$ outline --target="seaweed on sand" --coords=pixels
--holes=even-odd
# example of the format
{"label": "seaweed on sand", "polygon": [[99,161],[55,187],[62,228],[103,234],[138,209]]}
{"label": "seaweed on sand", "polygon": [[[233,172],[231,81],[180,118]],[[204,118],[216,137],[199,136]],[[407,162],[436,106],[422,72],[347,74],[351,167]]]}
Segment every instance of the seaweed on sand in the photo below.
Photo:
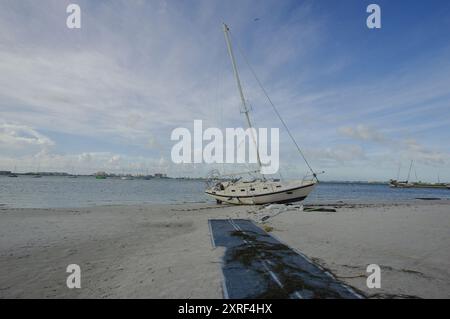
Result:
{"label": "seaweed on sand", "polygon": [[[245,267],[253,270],[261,276],[261,280],[268,283],[266,290],[250,298],[291,298],[296,296],[295,293],[298,292],[302,295],[306,295],[310,298],[342,298],[343,296],[331,286],[338,284],[335,280],[322,273],[314,273],[303,269],[294,263],[290,262],[294,256],[298,256],[298,254],[287,246],[283,244],[264,240],[264,237],[271,237],[267,234],[258,234],[247,231],[233,231],[231,235],[236,236],[246,241],[246,243],[236,247],[230,252],[229,257],[231,261],[239,262]],[[271,278],[272,275],[264,268],[269,268],[273,275],[274,273],[281,284],[281,286]],[[263,240],[258,240],[257,235],[263,236]]]}

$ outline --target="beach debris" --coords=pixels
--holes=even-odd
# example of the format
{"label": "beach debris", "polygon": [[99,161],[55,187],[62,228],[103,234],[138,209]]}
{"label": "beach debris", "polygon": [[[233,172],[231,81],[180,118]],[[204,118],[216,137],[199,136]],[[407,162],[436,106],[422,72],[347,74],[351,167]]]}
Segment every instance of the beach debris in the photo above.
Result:
{"label": "beach debris", "polygon": [[263,231],[270,232],[274,229],[272,226],[265,224],[261,227],[265,230]]}
{"label": "beach debris", "polygon": [[366,297],[369,299],[423,299],[419,297],[414,295],[398,294],[379,293],[374,293],[376,294],[371,294]]}
{"label": "beach debris", "polygon": [[336,209],[334,208],[318,207],[308,206],[307,206],[303,208],[304,213],[305,212],[336,212]]}
{"label": "beach debris", "polygon": [[303,205],[296,205],[276,204],[269,204],[271,205],[264,206],[253,212],[255,217],[254,219],[259,223],[265,222],[266,221],[270,218],[274,217],[282,213],[289,211],[303,211]]}
{"label": "beach debris", "polygon": [[300,253],[281,242],[263,230],[250,220],[240,219],[209,219],[209,223],[214,245],[218,247],[225,247],[225,253],[223,258],[222,269],[224,281],[224,297],[232,299],[260,299],[264,298],[281,299],[343,298],[354,299],[365,298],[360,293],[335,278],[331,272],[325,270]]}

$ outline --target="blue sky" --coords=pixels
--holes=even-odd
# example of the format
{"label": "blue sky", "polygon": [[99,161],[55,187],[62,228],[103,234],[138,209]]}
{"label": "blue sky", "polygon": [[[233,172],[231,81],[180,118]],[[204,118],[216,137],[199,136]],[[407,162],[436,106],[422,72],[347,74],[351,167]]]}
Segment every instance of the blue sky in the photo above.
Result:
{"label": "blue sky", "polygon": [[[319,0],[311,1],[58,1],[7,1],[0,2],[0,169],[37,170],[64,170],[90,173],[98,170],[140,172],[166,172],[172,175],[204,176],[211,167],[204,165],[174,165],[170,159],[170,132],[178,126],[192,128],[194,119],[203,119],[205,126],[236,127],[244,124],[239,111],[239,101],[220,24],[224,20],[231,26],[233,43],[242,48],[315,169],[325,171],[324,180],[385,180],[396,176],[399,163],[403,163],[402,176],[406,175],[409,160],[415,160],[418,179],[433,181],[440,175],[441,180],[450,180],[450,3],[446,1],[368,1],[356,0],[334,1]],[[257,125],[263,127],[281,127],[238,53],[237,58],[246,95],[253,107],[253,116]],[[286,176],[300,176],[307,170],[285,134],[281,133],[281,173]],[[79,31],[66,29],[66,6],[71,2],[79,4],[82,10],[82,27]],[[381,6],[382,29],[370,31],[366,26],[366,6],[375,2]]]}

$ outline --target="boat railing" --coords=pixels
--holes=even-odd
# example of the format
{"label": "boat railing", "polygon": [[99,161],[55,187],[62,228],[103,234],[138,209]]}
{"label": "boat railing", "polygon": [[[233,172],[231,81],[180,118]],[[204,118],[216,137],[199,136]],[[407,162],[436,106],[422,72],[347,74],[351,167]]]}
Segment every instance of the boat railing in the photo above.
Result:
{"label": "boat railing", "polygon": [[317,175],[323,174],[326,172],[322,171],[317,173],[312,174],[308,174],[304,175],[302,179],[302,183],[309,182],[314,182],[316,180],[318,183]]}

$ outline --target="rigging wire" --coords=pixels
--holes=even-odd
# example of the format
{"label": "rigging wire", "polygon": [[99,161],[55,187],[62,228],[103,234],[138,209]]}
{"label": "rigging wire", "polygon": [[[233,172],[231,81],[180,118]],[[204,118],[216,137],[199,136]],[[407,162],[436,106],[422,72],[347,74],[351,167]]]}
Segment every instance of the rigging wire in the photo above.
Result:
{"label": "rigging wire", "polygon": [[[246,56],[237,41],[233,41],[235,42],[238,49],[238,50],[244,59],[251,72],[265,96],[269,102],[277,116],[286,130],[289,136],[294,143],[299,153],[305,162],[307,166],[311,172],[314,178],[318,181],[317,175],[310,165],[295,139],[289,129],[287,125],[283,119],[272,101],[269,96],[267,92],[263,86],[261,82],[257,76],[254,70],[250,64]],[[230,35],[233,36],[230,30],[229,31]]]}

